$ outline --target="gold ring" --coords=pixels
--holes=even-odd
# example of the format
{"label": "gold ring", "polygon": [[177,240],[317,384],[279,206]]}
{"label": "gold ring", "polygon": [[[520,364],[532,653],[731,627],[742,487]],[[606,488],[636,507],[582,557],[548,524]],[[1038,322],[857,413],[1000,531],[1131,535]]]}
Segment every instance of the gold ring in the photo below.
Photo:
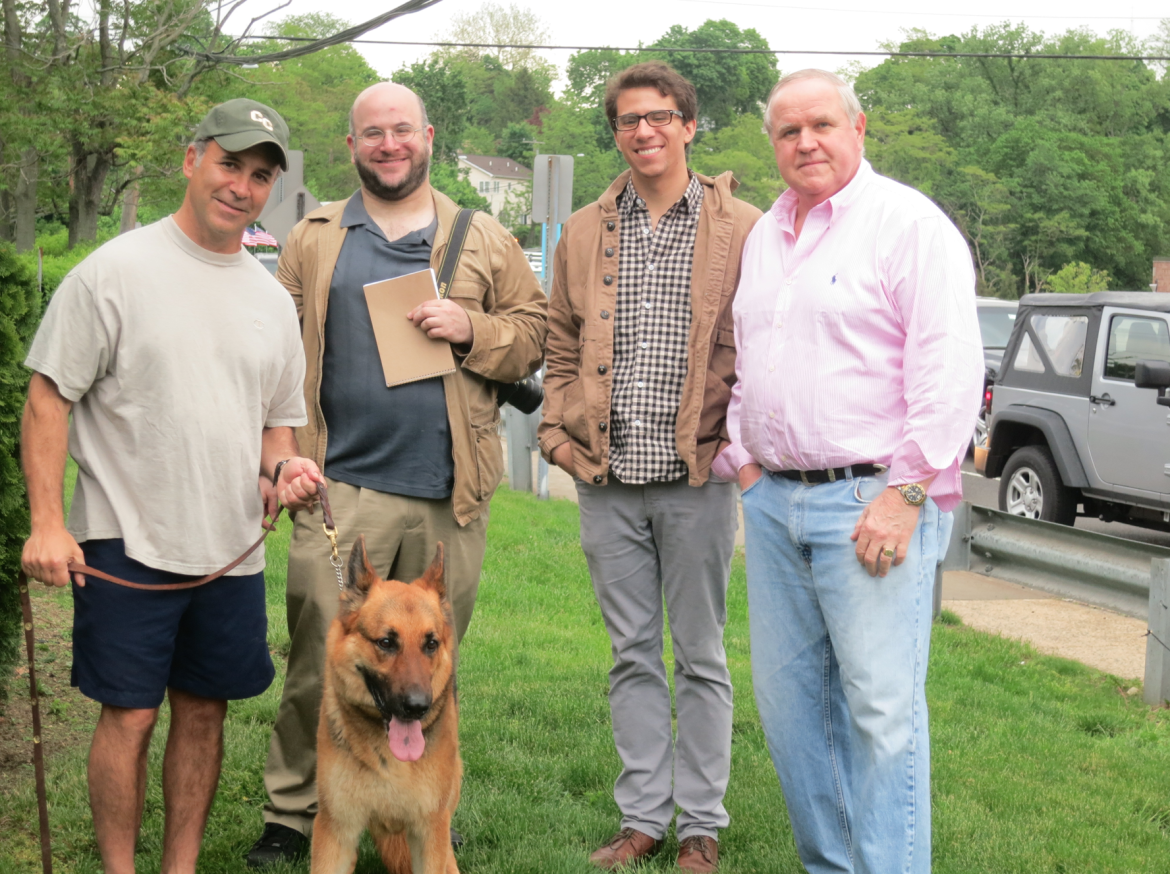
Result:
{"label": "gold ring", "polygon": [[894,558],[896,554],[895,550],[891,549],[887,547],[882,550],[882,555],[888,558]]}

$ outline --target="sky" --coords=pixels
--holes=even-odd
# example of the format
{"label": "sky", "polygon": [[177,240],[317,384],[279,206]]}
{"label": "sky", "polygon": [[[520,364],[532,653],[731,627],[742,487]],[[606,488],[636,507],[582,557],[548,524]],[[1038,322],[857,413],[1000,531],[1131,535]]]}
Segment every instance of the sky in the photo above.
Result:
{"label": "sky", "polygon": [[[777,56],[781,73],[812,66],[839,71],[852,61],[871,67],[882,59],[855,55],[812,55],[810,51],[858,52],[879,50],[881,42],[898,41],[906,30],[921,29],[937,36],[1005,22],[1024,22],[1033,30],[1053,34],[1081,27],[1102,35],[1116,29],[1128,31],[1141,41],[1156,33],[1161,19],[1170,17],[1165,3],[1154,0],[1117,0],[1111,4],[1090,0],[994,0],[941,3],[936,0],[783,0],[660,0],[651,3],[623,0],[516,0],[516,5],[534,10],[551,34],[550,44],[584,46],[650,44],[676,23],[692,29],[711,18],[731,20],[741,28],[755,28],[772,48],[792,52]],[[483,0],[445,0],[429,9],[403,17],[366,34],[365,39],[425,41],[443,37],[455,15],[475,13]],[[328,12],[357,24],[398,5],[398,0],[293,0],[286,13]],[[427,56],[432,49],[424,47],[357,45],[377,72],[389,78],[399,67]],[[542,53],[562,71],[571,51],[550,51]],[[509,0],[495,0],[506,6]]]}

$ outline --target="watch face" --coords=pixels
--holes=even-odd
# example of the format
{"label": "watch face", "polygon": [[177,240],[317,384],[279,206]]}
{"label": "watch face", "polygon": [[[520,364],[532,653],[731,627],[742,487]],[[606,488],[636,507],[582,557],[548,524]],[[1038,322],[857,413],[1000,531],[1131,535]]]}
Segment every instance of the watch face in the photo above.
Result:
{"label": "watch face", "polygon": [[916,506],[923,504],[927,496],[924,488],[918,484],[908,484],[899,487],[905,501],[909,504]]}

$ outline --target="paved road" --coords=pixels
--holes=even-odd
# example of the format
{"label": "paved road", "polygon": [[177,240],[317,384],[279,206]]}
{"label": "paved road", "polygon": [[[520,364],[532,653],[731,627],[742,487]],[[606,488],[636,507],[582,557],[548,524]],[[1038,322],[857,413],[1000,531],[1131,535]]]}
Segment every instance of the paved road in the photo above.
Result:
{"label": "paved road", "polygon": [[[1078,517],[1075,523],[1076,528],[1162,546],[1170,547],[1170,533],[1150,530],[1117,522],[1107,523],[1095,518]],[[963,484],[964,498],[974,505],[998,510],[998,499],[999,479],[990,480],[975,472],[972,462],[969,460],[963,463]]]}

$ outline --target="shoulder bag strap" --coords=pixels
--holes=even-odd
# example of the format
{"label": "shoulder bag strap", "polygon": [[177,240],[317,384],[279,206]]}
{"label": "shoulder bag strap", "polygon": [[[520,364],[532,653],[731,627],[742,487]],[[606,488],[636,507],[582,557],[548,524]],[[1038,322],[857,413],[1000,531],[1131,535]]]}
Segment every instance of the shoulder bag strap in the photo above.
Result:
{"label": "shoulder bag strap", "polygon": [[466,208],[460,211],[453,226],[444,257],[440,267],[437,279],[440,299],[444,299],[448,297],[451,282],[466,241],[468,231],[474,214],[477,210]]}

